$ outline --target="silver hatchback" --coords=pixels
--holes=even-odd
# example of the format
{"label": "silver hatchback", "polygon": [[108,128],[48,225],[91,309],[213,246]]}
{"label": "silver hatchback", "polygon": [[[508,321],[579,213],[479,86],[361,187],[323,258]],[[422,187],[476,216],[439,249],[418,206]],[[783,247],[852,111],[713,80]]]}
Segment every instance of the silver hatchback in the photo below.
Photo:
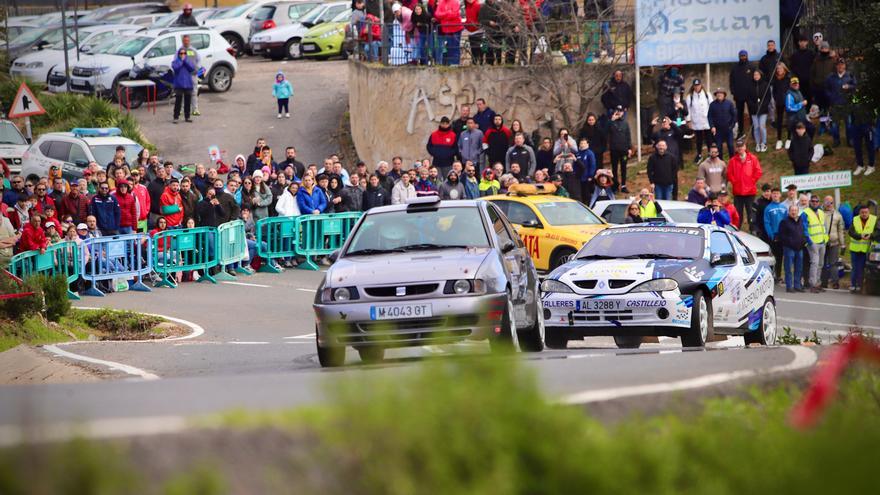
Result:
{"label": "silver hatchback", "polygon": [[386,348],[448,343],[464,340],[489,340],[494,352],[518,347],[524,351],[542,351],[544,346],[544,324],[537,273],[528,252],[506,217],[492,203],[479,201],[441,201],[433,197],[412,199],[406,204],[371,209],[360,220],[341,249],[330,256],[333,261],[317,291],[314,303],[318,355],[321,365],[327,367],[344,365],[346,346],[355,347],[364,362],[382,361]]}

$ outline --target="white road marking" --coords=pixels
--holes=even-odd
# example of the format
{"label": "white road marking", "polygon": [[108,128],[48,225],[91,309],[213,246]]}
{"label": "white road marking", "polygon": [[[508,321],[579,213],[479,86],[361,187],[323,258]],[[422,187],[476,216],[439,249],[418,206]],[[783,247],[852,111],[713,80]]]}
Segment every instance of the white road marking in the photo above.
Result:
{"label": "white road marking", "polygon": [[98,359],[69,352],[61,349],[56,345],[45,345],[44,349],[58,356],[108,367],[109,369],[123,372],[130,375],[136,376],[145,380],[154,380],[159,379],[159,376],[136,367],[116,362]]}
{"label": "white road marking", "polygon": [[810,325],[823,325],[853,328],[859,328],[865,330],[880,330],[880,326],[872,326],[853,323],[844,323],[813,320],[806,320],[786,318],[777,318],[782,322],[791,322]]}
{"label": "white road marking", "polygon": [[284,344],[299,344],[314,345],[314,343],[310,341],[286,341],[288,342],[284,342]]}
{"label": "white road marking", "polygon": [[744,341],[744,337],[740,336],[728,336],[727,340],[715,342],[710,342],[708,347],[722,348],[739,347],[744,347],[745,343]]}
{"label": "white road marking", "polygon": [[880,307],[872,307],[840,304],[820,302],[813,301],[797,300],[777,298],[776,300],[781,302],[792,303],[804,304],[809,305],[819,305],[837,307],[855,309],[865,310],[872,311],[880,311]]}
{"label": "white road marking", "polygon": [[270,344],[270,342],[262,341],[231,341],[226,343],[229,343],[227,344],[248,345],[266,345]]}
{"label": "white road marking", "polygon": [[224,281],[220,283],[231,285],[245,286],[252,287],[266,288],[270,288],[272,287],[268,285],[258,284],[239,282],[229,281]]}
{"label": "white road marking", "polygon": [[92,438],[114,438],[134,436],[176,433],[183,431],[190,426],[186,418],[179,416],[155,416],[157,417],[100,419],[86,422],[65,422],[50,424],[41,424],[37,427],[29,428],[7,425],[0,426],[0,447],[9,447],[25,443],[52,443],[81,437]]}
{"label": "white road marking", "polygon": [[305,334],[294,336],[283,337],[283,339],[308,339],[316,337],[314,332],[312,333]]}
{"label": "white road marking", "polygon": [[613,400],[630,397],[688,390],[723,384],[731,381],[763,375],[795,371],[813,366],[818,361],[818,354],[808,347],[793,346],[785,348],[794,353],[794,359],[786,365],[775,366],[764,370],[756,370],[752,369],[712,374],[694,378],[671,382],[585,391],[567,395],[561,398],[561,403],[574,405]]}
{"label": "white road marking", "polygon": [[300,288],[296,288],[295,290],[299,291],[315,293],[318,292],[314,289]]}

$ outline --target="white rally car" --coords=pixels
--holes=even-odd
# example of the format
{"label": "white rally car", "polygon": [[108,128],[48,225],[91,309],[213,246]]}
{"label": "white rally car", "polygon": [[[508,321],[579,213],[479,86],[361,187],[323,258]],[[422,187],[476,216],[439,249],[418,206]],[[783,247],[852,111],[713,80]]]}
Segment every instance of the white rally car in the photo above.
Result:
{"label": "white rally car", "polygon": [[758,261],[750,250],[733,234],[716,226],[697,224],[649,224],[614,226],[598,233],[568,262],[554,270],[541,285],[546,331],[546,345],[551,348],[565,348],[569,340],[598,335],[613,336],[619,348],[637,348],[645,335],[680,337],[684,347],[700,347],[713,338],[714,334],[743,335],[746,343],[775,344],[777,328],[772,269],[764,262]]}

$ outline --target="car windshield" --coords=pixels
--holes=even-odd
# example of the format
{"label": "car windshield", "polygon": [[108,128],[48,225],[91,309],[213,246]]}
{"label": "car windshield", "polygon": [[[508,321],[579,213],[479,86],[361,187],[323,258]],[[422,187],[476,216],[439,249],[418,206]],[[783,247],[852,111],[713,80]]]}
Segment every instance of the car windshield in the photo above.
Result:
{"label": "car windshield", "polygon": [[558,202],[539,202],[534,204],[545,219],[552,225],[557,226],[602,224],[601,219],[585,206],[578,202],[572,201]]}
{"label": "car windshield", "polygon": [[[97,163],[104,165],[113,161],[117,144],[105,144],[101,145],[92,145],[90,148],[94,156]],[[142,146],[135,144],[124,144],[125,149],[126,161],[129,163],[133,163],[136,161],[138,153],[142,150]]]}
{"label": "car windshield", "polygon": [[241,16],[245,12],[252,7],[252,3],[246,3],[231,9],[221,14],[216,17],[218,19],[226,19],[235,18]]}
{"label": "car windshield", "polygon": [[602,231],[592,238],[577,254],[576,259],[603,259],[636,258],[653,259],[662,258],[695,259],[703,257],[703,234],[700,229],[694,228],[662,227],[645,226],[620,229],[610,229]]}
{"label": "car windshield", "polygon": [[22,44],[20,45],[30,44],[42,38],[51,28],[33,28],[25,31],[21,34],[15,38],[15,44]]}
{"label": "car windshield", "polygon": [[420,250],[475,247],[484,248],[491,246],[478,209],[474,207],[449,207],[430,210],[401,210],[367,215],[353,236],[345,255],[361,255]]}
{"label": "car windshield", "polygon": [[0,144],[7,145],[27,145],[28,143],[17,128],[10,122],[0,122]]}
{"label": "car windshield", "polygon": [[352,13],[352,11],[348,9],[342,12],[341,12],[332,19],[331,22],[344,22],[350,20]]}
{"label": "car windshield", "polygon": [[142,51],[154,38],[145,36],[137,36],[135,37],[131,37],[107,50],[105,53],[113,55],[118,55],[130,57],[136,55]]}
{"label": "car windshield", "polygon": [[304,23],[310,23],[314,24],[317,19],[320,18],[321,14],[325,11],[325,5],[317,5],[301,17],[297,22]]}
{"label": "car windshield", "polygon": [[129,38],[123,35],[116,35],[98,42],[92,46],[90,42],[85,45],[89,47],[88,54],[94,54],[106,53],[115,47],[127,41]]}

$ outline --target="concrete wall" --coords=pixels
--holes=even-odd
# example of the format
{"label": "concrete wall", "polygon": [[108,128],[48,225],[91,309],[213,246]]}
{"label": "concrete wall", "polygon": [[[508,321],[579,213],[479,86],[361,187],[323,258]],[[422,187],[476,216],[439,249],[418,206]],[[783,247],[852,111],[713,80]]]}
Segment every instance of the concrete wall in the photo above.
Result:
{"label": "concrete wall", "polygon": [[[528,69],[519,67],[469,66],[454,68],[414,67],[383,67],[351,61],[349,65],[349,101],[352,136],[359,156],[371,169],[380,160],[389,160],[394,155],[402,155],[406,164],[428,157],[425,147],[428,137],[437,127],[442,116],[457,119],[459,106],[465,103],[473,104],[476,98],[484,98],[492,109],[504,116],[506,125],[515,118],[521,120],[527,133],[542,125],[541,135],[550,135],[550,127],[555,129],[563,124],[558,117],[547,110],[555,107],[549,99],[548,93],[528,77]],[[575,77],[575,71],[560,67],[560,79]],[[569,108],[578,109],[574,90],[569,93]],[[598,113],[603,110],[597,97],[591,104],[590,110]],[[607,68],[597,69],[598,74],[607,75]],[[630,124],[634,130],[633,112],[630,112]],[[575,87],[569,80],[566,87]],[[472,104],[472,114],[477,111]]]}

